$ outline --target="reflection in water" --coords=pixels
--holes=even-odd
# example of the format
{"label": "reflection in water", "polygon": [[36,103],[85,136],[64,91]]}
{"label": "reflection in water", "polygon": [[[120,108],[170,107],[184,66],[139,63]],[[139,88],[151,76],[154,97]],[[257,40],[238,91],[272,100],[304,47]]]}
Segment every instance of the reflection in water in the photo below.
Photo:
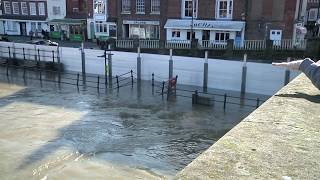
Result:
{"label": "reflection in water", "polygon": [[[2,74],[0,78],[2,82],[0,90],[1,99],[0,104],[0,126],[2,130],[0,134],[0,174],[5,178],[13,177],[19,179],[36,177],[40,178],[44,177],[56,179],[67,179],[71,177],[86,179],[93,178],[98,179],[128,177],[135,179],[140,178],[151,179],[156,178],[171,177],[189,163],[222,136],[242,119],[250,113],[250,109],[245,109],[230,105],[226,113],[219,107],[191,106],[191,99],[177,97],[175,102],[168,102],[155,92],[153,96],[149,82],[141,82],[141,88],[129,86],[112,91],[101,91],[99,97],[96,89],[88,88],[87,92],[82,86],[78,91],[76,86],[42,81],[42,89],[38,80],[27,80],[28,87],[17,91],[6,87],[13,87],[6,84],[7,80]],[[10,77],[10,83],[25,84],[23,79],[17,77],[21,75],[17,73],[15,77]],[[50,79],[56,78],[48,75]]]}

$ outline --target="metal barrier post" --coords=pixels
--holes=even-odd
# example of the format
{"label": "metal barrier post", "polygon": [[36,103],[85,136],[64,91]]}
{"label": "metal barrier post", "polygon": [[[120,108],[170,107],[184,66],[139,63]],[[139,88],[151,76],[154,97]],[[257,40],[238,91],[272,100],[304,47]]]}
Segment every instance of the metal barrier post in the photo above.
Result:
{"label": "metal barrier post", "polygon": [[261,99],[257,98],[257,102],[256,107],[257,109],[260,105],[260,100]]}
{"label": "metal barrier post", "polygon": [[8,45],[9,58],[11,61],[11,51],[9,46]]}
{"label": "metal barrier post", "polygon": [[246,90],[246,85],[247,69],[247,54],[244,54],[243,62],[242,73],[241,89],[241,94],[245,94]]}
{"label": "metal barrier post", "polygon": [[84,45],[85,44],[81,43],[81,53],[82,67],[82,74],[86,74],[85,59]]}
{"label": "metal barrier post", "polygon": [[26,60],[25,55],[25,48],[23,48],[23,59]]}
{"label": "metal barrier post", "polygon": [[227,98],[227,94],[224,94],[224,111],[226,108],[226,104]]}
{"label": "metal barrier post", "polygon": [[116,78],[117,87],[119,90],[119,77],[117,75]]}
{"label": "metal barrier post", "polygon": [[112,72],[112,55],[114,54],[109,53],[108,56],[108,69],[109,83],[111,87],[112,85],[112,75],[113,77]]}
{"label": "metal barrier post", "polygon": [[41,82],[42,80],[42,74],[41,70],[38,72],[40,72],[39,76],[40,74],[39,79]]}
{"label": "metal barrier post", "polygon": [[134,81],[133,76],[133,70],[130,71],[131,75],[131,78],[132,88],[133,86]]}
{"label": "metal barrier post", "polygon": [[174,50],[170,49],[170,53],[169,66],[169,78],[170,80],[173,76],[173,58],[172,60],[173,51]]}
{"label": "metal barrier post", "polygon": [[52,51],[53,64],[55,61],[54,51]]}
{"label": "metal barrier post", "polygon": [[137,80],[140,81],[141,81],[141,59],[140,52],[141,54],[140,47],[139,45],[138,50],[137,65]]}
{"label": "metal barrier post", "polygon": [[152,73],[152,87],[154,87],[154,73]]}
{"label": "metal barrier post", "polygon": [[208,85],[208,51],[205,51],[205,57],[204,70],[203,83],[203,87],[206,92]]}
{"label": "metal barrier post", "polygon": [[40,63],[40,49],[37,50],[38,54],[38,60]]}
{"label": "metal barrier post", "polygon": [[99,89],[100,79],[99,75],[98,77],[97,85],[97,89]]}
{"label": "metal barrier post", "polygon": [[162,86],[162,97],[164,95],[164,91],[165,81],[163,81]]}
{"label": "metal barrier post", "polygon": [[[284,86],[285,86],[289,83],[290,79],[290,70],[288,69],[286,69],[285,73]],[[287,62],[290,62],[291,60],[291,59],[289,56],[287,59]]]}
{"label": "metal barrier post", "polygon": [[77,86],[79,86],[79,72],[77,75]]}
{"label": "metal barrier post", "polygon": [[12,46],[13,48],[13,59],[16,59],[15,47],[15,43],[14,42]]}

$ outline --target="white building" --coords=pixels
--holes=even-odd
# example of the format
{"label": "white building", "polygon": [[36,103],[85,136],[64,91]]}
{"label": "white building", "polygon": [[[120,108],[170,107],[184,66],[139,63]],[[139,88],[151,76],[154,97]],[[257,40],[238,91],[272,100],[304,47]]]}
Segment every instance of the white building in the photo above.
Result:
{"label": "white building", "polygon": [[93,0],[93,19],[88,19],[87,22],[88,35],[88,39],[95,39],[93,38],[99,39],[116,38],[117,36],[116,27],[116,23],[109,20],[108,16],[109,12],[108,11],[108,0]]}
{"label": "white building", "polygon": [[[198,8],[198,0],[182,0],[181,11],[181,19],[168,19],[164,27],[166,30],[166,40],[179,40],[188,41],[192,39],[197,39],[200,43],[206,41],[211,43],[209,44],[226,44],[228,39],[233,39],[237,43],[242,44],[244,39],[245,29],[245,21],[235,21],[233,17],[233,11],[234,7],[233,0],[216,1],[215,10],[212,14],[210,18],[206,17],[199,17]],[[204,7],[201,8],[204,10]]]}

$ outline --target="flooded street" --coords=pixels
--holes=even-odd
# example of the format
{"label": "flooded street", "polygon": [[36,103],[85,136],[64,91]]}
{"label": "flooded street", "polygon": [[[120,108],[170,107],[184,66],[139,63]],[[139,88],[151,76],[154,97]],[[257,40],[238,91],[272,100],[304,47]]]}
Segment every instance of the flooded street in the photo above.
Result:
{"label": "flooded street", "polygon": [[[219,105],[213,107],[201,106],[192,106],[190,98],[177,97],[176,101],[169,101],[157,94],[152,94],[150,82],[143,82],[140,88],[128,86],[115,90],[102,91],[98,93],[96,89],[79,87],[79,91],[76,86],[65,84],[58,85],[57,83],[34,80],[21,78],[21,72],[11,72],[10,77],[0,74],[0,174],[3,179],[129,179],[164,179],[172,177],[249,114],[254,108],[241,108],[236,105],[229,105],[226,111]],[[0,73],[5,73],[5,69],[0,69]]]}

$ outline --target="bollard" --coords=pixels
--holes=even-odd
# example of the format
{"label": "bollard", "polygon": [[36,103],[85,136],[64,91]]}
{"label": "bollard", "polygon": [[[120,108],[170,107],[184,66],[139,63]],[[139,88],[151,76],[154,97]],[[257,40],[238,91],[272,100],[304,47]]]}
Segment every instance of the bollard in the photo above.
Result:
{"label": "bollard", "polygon": [[246,90],[246,81],[247,77],[246,79],[247,75],[247,64],[246,66],[247,62],[247,54],[244,54],[243,62],[242,73],[241,88],[241,94],[245,94]]}
{"label": "bollard", "polygon": [[170,49],[170,53],[169,66],[169,78],[170,80],[173,76],[173,61],[172,57],[173,51],[174,50]]}
{"label": "bollard", "polygon": [[226,109],[227,95],[228,94],[224,94],[224,111]]}
{"label": "bollard", "polygon": [[55,61],[54,51],[52,51],[53,64]]}
{"label": "bollard", "polygon": [[260,100],[261,99],[257,98],[256,108],[258,108],[260,104]]}
{"label": "bollard", "polygon": [[98,77],[97,85],[97,89],[99,89],[100,79],[99,75]]}
{"label": "bollard", "polygon": [[152,73],[152,87],[154,87],[154,73]]}
{"label": "bollard", "polygon": [[57,46],[57,62],[60,63],[60,55],[59,46]]}
{"label": "bollard", "polygon": [[140,51],[140,47],[139,45],[138,50],[137,65],[137,80],[140,81],[141,79],[141,60]]}
{"label": "bollard", "polygon": [[25,55],[25,48],[23,48],[23,59],[26,60]]}
{"label": "bollard", "polygon": [[107,72],[108,74],[107,70],[108,66],[107,68],[107,54],[105,49],[104,54],[104,67],[105,81],[105,87],[107,87],[108,80],[107,79]]}
{"label": "bollard", "polygon": [[8,64],[7,62],[6,70],[6,74],[8,77],[9,73],[8,70],[9,66],[8,68]]}
{"label": "bollard", "polygon": [[39,76],[40,74],[39,79],[41,82],[42,80],[42,73],[43,72],[39,71],[40,72]]}
{"label": "bollard", "polygon": [[[289,83],[290,79],[290,70],[288,69],[286,69],[285,73],[284,86],[285,86]],[[290,62],[291,60],[291,59],[289,56],[287,59],[287,62]]]}
{"label": "bollard", "polygon": [[86,74],[85,60],[85,53],[82,49],[81,54],[82,68],[82,74]]}
{"label": "bollard", "polygon": [[134,81],[133,76],[133,70],[130,71],[131,75],[131,78],[132,88],[133,86]]}
{"label": "bollard", "polygon": [[26,67],[24,65],[23,71],[24,69],[23,73],[23,77],[25,80],[26,71]]}
{"label": "bollard", "polygon": [[197,104],[198,102],[198,92],[196,89],[195,92],[193,96],[192,97],[192,104]]}
{"label": "bollard", "polygon": [[79,72],[77,75],[77,86],[79,86]]}
{"label": "bollard", "polygon": [[15,44],[15,43],[12,44],[13,52],[13,59],[16,59]]}
{"label": "bollard", "polygon": [[205,56],[204,71],[203,82],[203,86],[204,90],[207,90],[208,84],[208,51],[205,51]]}

